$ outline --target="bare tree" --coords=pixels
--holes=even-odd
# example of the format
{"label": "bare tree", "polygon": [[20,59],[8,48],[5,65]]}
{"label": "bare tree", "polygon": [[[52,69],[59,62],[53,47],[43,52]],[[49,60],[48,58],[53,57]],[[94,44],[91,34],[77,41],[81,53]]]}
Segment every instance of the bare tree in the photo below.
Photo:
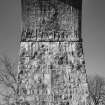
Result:
{"label": "bare tree", "polygon": [[17,96],[18,98],[17,93],[17,85],[18,87],[17,78],[17,72],[16,63],[12,63],[8,57],[9,56],[2,56],[4,57],[0,58],[0,67],[1,65],[0,72],[0,84],[4,89],[4,91],[0,92],[0,95],[4,97],[5,103],[6,101],[8,105],[10,101],[13,97],[14,100],[17,100]]}
{"label": "bare tree", "polygon": [[95,104],[96,105],[105,105],[105,82],[104,78],[101,77],[97,75],[97,76],[94,77],[90,79],[90,76],[88,79],[89,89],[91,97],[92,97]]}

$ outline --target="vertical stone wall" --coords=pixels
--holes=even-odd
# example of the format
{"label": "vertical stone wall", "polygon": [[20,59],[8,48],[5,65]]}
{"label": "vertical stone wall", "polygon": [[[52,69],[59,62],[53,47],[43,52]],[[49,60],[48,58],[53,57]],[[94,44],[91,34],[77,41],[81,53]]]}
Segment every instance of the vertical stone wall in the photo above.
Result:
{"label": "vertical stone wall", "polygon": [[[60,1],[54,0],[53,1],[49,0],[41,0],[43,1],[37,0],[28,0],[24,1],[24,0],[22,2],[22,8],[23,6],[22,13],[23,30],[22,35],[22,41],[27,41],[31,40],[36,41],[48,41],[50,40],[55,41],[59,41],[76,40],[80,40],[81,38],[81,10],[80,8],[76,8],[71,5]],[[71,2],[75,3],[72,1],[71,1]]]}
{"label": "vertical stone wall", "polygon": [[65,2],[62,0],[22,0],[22,22],[23,26],[21,38],[20,49],[20,53],[19,70],[18,74],[19,92],[20,99],[24,102],[26,101],[30,103],[32,105],[87,105],[92,103],[88,103],[89,94],[87,81],[86,80],[86,75],[85,64],[82,45],[81,30],[81,8],[82,4],[81,0],[65,0]]}

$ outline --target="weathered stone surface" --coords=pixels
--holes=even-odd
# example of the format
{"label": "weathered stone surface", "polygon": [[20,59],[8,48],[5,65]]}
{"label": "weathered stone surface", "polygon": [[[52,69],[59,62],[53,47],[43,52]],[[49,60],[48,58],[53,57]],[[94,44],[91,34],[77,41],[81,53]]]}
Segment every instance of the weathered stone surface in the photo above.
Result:
{"label": "weathered stone surface", "polygon": [[66,0],[64,2],[61,0],[22,0],[22,13],[23,29],[21,38],[20,49],[20,53],[19,70],[18,74],[19,88],[19,95],[23,102],[27,101],[28,102],[32,105],[94,105],[91,100],[90,102],[89,96],[88,85],[86,79],[86,74],[84,57],[81,36],[81,0],[70,0],[72,1]]}

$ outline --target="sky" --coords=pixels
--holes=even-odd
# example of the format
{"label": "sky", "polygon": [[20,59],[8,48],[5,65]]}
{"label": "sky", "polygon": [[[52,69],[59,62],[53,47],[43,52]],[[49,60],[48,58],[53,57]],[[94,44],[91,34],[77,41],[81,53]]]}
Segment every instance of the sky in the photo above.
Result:
{"label": "sky", "polygon": [[[103,76],[105,75],[105,11],[104,13],[105,7],[105,0],[83,0],[83,6],[82,25],[82,29],[83,45],[85,57],[87,74],[90,75],[97,74]],[[21,34],[21,4],[20,0],[0,0],[0,56],[2,56],[4,54],[8,55],[12,60],[14,60],[18,58],[19,50],[19,42]]]}

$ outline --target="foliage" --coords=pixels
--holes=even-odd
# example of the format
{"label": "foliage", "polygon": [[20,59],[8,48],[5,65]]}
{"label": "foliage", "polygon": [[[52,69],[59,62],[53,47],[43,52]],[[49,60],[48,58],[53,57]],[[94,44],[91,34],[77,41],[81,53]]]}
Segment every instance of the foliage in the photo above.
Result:
{"label": "foliage", "polygon": [[90,94],[93,99],[93,100],[95,104],[96,105],[105,105],[105,79],[102,77],[97,75],[92,78],[89,77],[88,79],[89,89]]}
{"label": "foliage", "polygon": [[10,100],[17,100],[18,95],[17,94],[17,85],[18,87],[17,78],[17,72],[16,63],[12,63],[9,58],[8,56],[4,56],[0,58],[0,67],[1,65],[0,70],[0,84],[3,88],[4,86],[4,93],[3,91],[1,92],[0,93],[1,96],[4,97],[4,102],[5,100],[6,104],[9,104],[10,102]]}

